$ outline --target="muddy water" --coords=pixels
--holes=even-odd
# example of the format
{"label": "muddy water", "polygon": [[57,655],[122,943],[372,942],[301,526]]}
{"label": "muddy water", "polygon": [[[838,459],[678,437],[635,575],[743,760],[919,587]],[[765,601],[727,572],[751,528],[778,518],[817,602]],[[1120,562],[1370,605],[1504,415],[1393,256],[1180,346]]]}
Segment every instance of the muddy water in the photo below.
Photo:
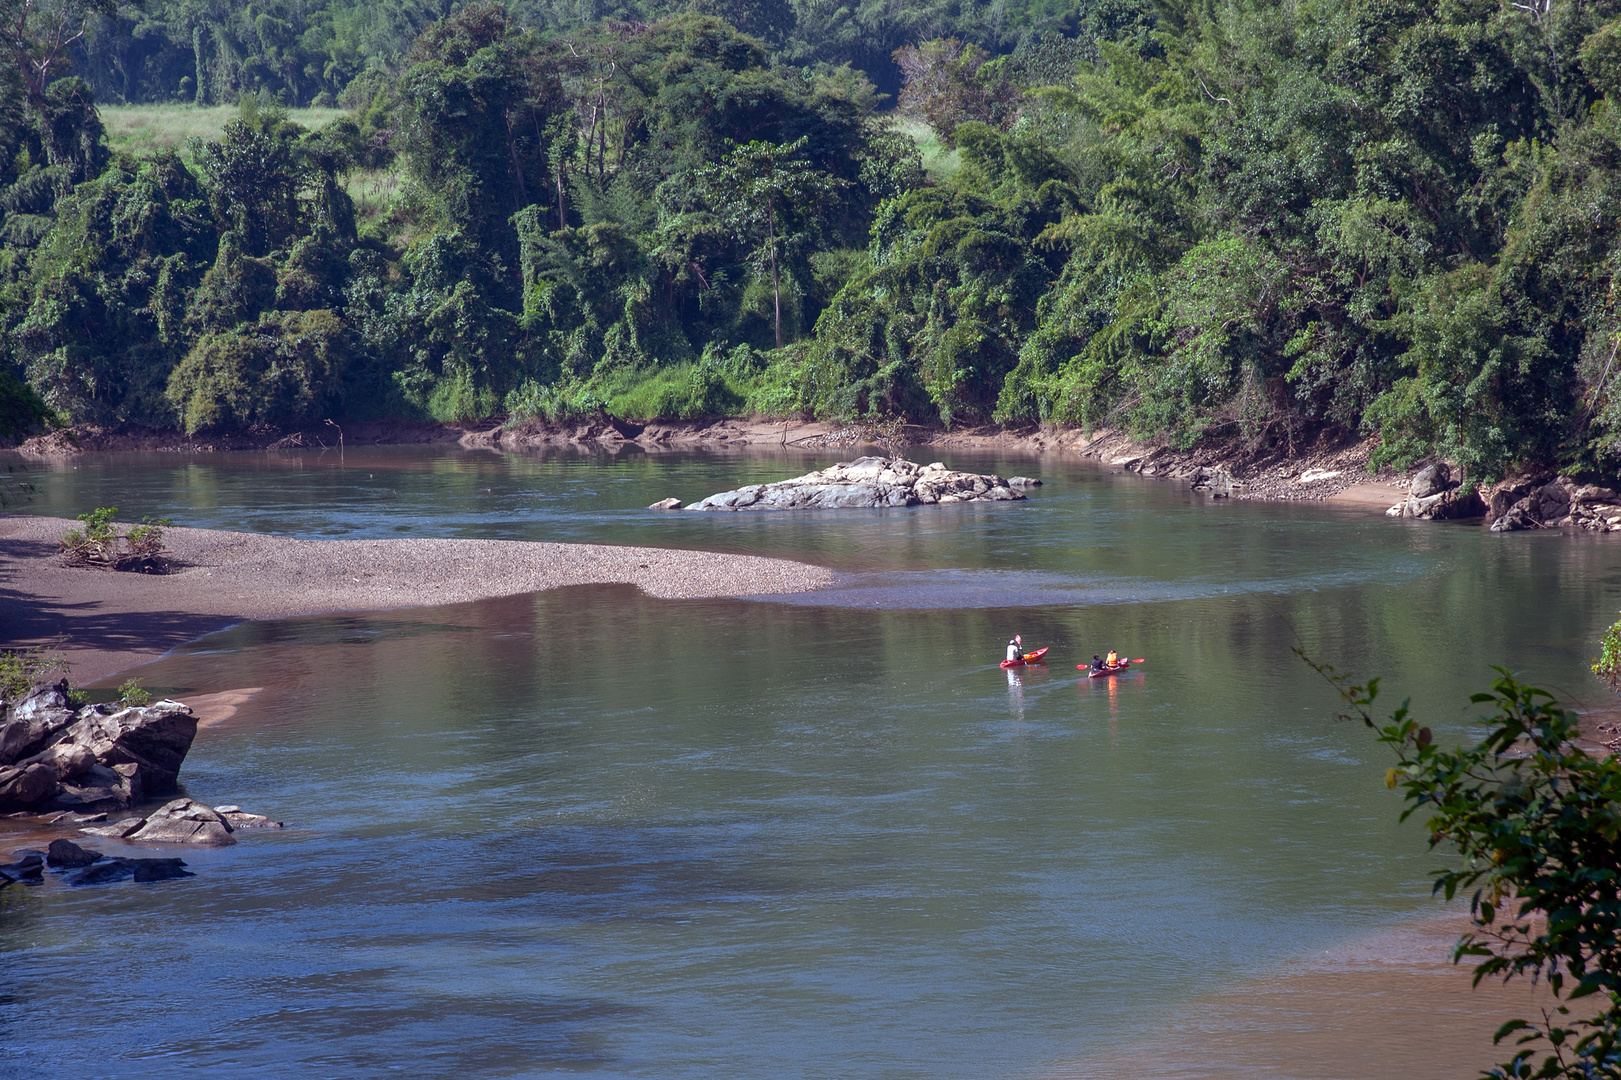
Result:
{"label": "muddy water", "polygon": [[[1381,967],[1297,967],[1311,957],[1347,955],[1429,914],[1424,845],[1382,783],[1384,760],[1362,729],[1335,723],[1326,688],[1287,653],[1296,641],[1333,664],[1378,673],[1453,736],[1467,730],[1459,704],[1503,661],[1576,696],[1600,696],[1582,665],[1621,600],[1621,549],[1593,537],[1492,536],[1472,527],[1405,526],[1322,508],[1205,504],[1168,485],[1041,463],[948,458],[1050,480],[1028,504],[842,515],[657,515],[635,507],[800,471],[827,459],[536,459],[400,450],[359,459],[95,461],[43,477],[40,512],[74,512],[109,501],[184,524],[268,528],[303,535],[484,535],[704,546],[805,557],[848,571],[841,589],[791,602],[653,601],[627,588],[584,588],[473,605],[244,625],[195,643],[143,671],[147,684],[197,694],[265,686],[200,735],[183,775],[191,795],[285,818],[292,827],[216,852],[184,852],[199,876],[177,884],[0,892],[0,1076],[527,1076],[574,1070],[608,1076],[938,1077],[1199,1074],[1200,1050],[1164,1058],[1166,1018],[1220,1016],[1209,1003],[1243,1001],[1228,1021],[1177,1021],[1193,1047],[1252,1064],[1250,1075],[1383,1075],[1353,1056],[1366,1048],[1335,1028],[1328,983],[1378,995]],[[1112,644],[1148,662],[1125,679],[1078,680],[1072,663]],[[1053,666],[1010,676],[994,665],[1010,632],[1053,647]],[[1472,1076],[1472,1064],[1431,1036],[1409,1050],[1441,1064],[1421,1074]],[[1424,977],[1453,978],[1429,952]],[[1340,1070],[1296,1069],[1303,1054]]]}

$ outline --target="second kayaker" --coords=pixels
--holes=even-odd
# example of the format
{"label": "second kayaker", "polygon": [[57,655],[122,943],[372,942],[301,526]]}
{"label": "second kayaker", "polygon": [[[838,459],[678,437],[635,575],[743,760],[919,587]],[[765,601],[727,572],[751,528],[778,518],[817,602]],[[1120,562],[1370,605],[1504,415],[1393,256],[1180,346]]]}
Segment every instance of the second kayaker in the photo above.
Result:
{"label": "second kayaker", "polygon": [[1022,660],[1022,637],[1017,634],[1008,642],[1006,660],[1009,662],[1014,662]]}
{"label": "second kayaker", "polygon": [[1111,649],[1108,654],[1105,663],[1106,667],[1112,669],[1119,666],[1118,654],[1116,650]]}

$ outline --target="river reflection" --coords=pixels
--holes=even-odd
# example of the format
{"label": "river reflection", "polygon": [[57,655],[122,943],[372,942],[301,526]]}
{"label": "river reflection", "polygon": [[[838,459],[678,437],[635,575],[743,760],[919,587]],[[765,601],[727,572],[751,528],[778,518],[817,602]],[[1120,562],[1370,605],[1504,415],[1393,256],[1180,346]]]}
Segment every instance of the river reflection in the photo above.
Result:
{"label": "river reflection", "polygon": [[[526,1076],[568,1070],[608,1076],[935,1077],[1030,1076],[1137,1041],[1185,1004],[1428,910],[1425,846],[1382,783],[1384,758],[1361,727],[1333,722],[1333,697],[1288,651],[1297,642],[1338,666],[1383,674],[1449,733],[1465,730],[1459,704],[1505,659],[1572,693],[1599,695],[1582,664],[1621,599],[1613,544],[1552,534],[1500,538],[1469,527],[1405,527],[1315,508],[1196,504],[1170,486],[1055,469],[1036,500],[1003,513],[695,521],[617,508],[572,526],[581,538],[688,543],[707,534],[734,548],[780,552],[817,533],[805,552],[854,574],[844,593],[771,601],[654,601],[627,587],[586,587],[449,608],[250,623],[199,641],[141,671],[147,684],[198,693],[266,687],[200,736],[183,774],[192,796],[286,818],[292,827],[219,851],[185,851],[198,877],[165,885],[0,891],[0,1076]],[[1074,665],[1111,646],[1148,662],[1124,676],[1090,681]],[[1051,665],[1001,671],[1002,645],[1013,632],[1051,649]],[[497,522],[448,509],[417,523],[445,534],[499,534]],[[1120,593],[1084,603],[1024,602],[1108,578]],[[764,465],[698,464],[713,489]],[[996,605],[996,574],[1046,577]],[[637,498],[672,487],[680,466],[642,480]]]}

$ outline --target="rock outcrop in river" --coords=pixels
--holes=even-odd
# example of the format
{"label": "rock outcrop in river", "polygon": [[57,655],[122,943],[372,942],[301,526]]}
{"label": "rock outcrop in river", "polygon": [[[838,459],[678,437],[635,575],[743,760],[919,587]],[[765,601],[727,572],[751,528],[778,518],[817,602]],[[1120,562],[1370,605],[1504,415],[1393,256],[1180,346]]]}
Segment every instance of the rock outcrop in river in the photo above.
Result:
{"label": "rock outcrop in river", "polygon": [[[1018,488],[1039,485],[1040,481],[1019,477],[1008,480],[993,474],[976,474],[954,471],[937,462],[924,466],[903,459],[864,457],[786,481],[754,485],[716,494],[684,508],[693,511],[716,511],[871,508],[974,502],[1009,501],[1026,498]],[[683,509],[680,501],[672,498],[653,505],[652,509]]]}
{"label": "rock outcrop in river", "polygon": [[[85,833],[131,841],[220,845],[234,844],[233,832],[246,828],[281,828],[281,823],[230,804],[212,808],[181,796],[154,810],[132,810],[145,800],[176,792],[179,770],[196,734],[197,718],[180,702],[166,699],[147,706],[122,708],[103,704],[71,707],[66,680],[52,686],[36,686],[13,702],[0,699],[0,813],[45,824],[74,823]],[[179,860],[109,858],[61,841],[66,846],[46,860],[53,869],[84,867],[82,874],[68,877],[69,884],[88,884],[132,878],[138,882],[186,875]],[[14,862],[0,865],[0,887],[18,881],[37,883],[41,863],[24,852]]]}
{"label": "rock outcrop in river", "polygon": [[185,705],[168,699],[143,707],[120,708],[104,704],[70,707],[66,680],[54,686],[36,686],[15,702],[0,701],[0,813],[33,810],[51,810],[90,813],[126,809],[153,796],[174,792],[182,763],[196,735],[197,719]]}

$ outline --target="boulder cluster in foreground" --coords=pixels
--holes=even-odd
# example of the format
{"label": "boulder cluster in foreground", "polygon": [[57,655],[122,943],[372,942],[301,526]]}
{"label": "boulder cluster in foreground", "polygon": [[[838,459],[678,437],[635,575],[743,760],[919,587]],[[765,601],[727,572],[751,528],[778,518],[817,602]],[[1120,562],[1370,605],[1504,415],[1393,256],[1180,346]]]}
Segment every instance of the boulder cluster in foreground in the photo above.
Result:
{"label": "boulder cluster in foreground", "polygon": [[785,481],[747,486],[713,495],[687,507],[673,497],[654,504],[649,509],[669,510],[716,511],[874,508],[1020,500],[1026,498],[1020,489],[1039,485],[1041,481],[1023,477],[1005,479],[994,474],[975,474],[950,470],[940,461],[923,466],[903,459],[872,456],[856,459]]}
{"label": "boulder cluster in foreground", "polygon": [[71,707],[66,680],[55,685],[34,687],[16,702],[0,702],[0,812],[45,811],[90,814],[126,809],[148,799],[176,791],[179,769],[195,738],[197,719],[184,704],[167,699],[144,707],[120,707],[104,704]]}
{"label": "boulder cluster in foreground", "polygon": [[[176,793],[179,771],[195,737],[197,722],[189,707],[167,699],[147,706],[123,707],[102,704],[71,707],[66,681],[50,686],[36,686],[13,702],[0,699],[0,815],[36,824],[80,826],[80,832],[127,841],[224,845],[235,843],[232,833],[243,828],[280,828],[280,823],[229,804],[212,808],[180,796],[152,810],[138,809],[158,797]],[[13,853],[12,862],[0,864],[0,887],[17,882],[32,884],[43,880],[44,868],[73,869],[70,884],[87,884],[131,878],[142,882],[186,875],[179,860],[112,858],[70,845],[55,856],[30,850]]]}

